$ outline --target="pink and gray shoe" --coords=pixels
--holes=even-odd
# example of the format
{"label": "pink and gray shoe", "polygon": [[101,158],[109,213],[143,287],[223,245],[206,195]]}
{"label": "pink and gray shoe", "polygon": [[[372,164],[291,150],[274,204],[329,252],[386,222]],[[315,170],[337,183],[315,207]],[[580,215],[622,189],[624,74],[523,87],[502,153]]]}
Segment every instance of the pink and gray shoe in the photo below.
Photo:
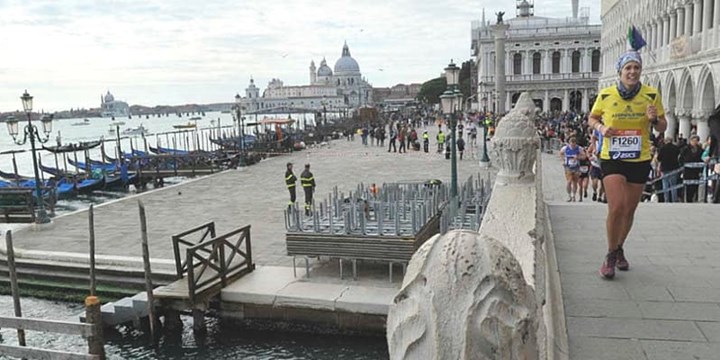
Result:
{"label": "pink and gray shoe", "polygon": [[617,265],[617,250],[615,251],[611,251],[607,254],[605,259],[601,266],[600,270],[600,274],[606,279],[610,279],[614,278],[615,274],[615,268]]}
{"label": "pink and gray shoe", "polygon": [[625,257],[623,248],[620,245],[616,251],[616,258],[617,260],[616,265],[617,269],[621,271],[625,271],[629,270],[629,263]]}

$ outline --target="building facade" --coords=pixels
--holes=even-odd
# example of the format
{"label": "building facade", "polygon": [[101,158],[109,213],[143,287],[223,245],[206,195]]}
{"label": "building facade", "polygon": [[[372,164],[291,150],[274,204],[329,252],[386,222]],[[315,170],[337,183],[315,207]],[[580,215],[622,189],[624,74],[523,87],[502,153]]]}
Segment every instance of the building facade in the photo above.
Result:
{"label": "building facade", "polygon": [[572,1],[573,17],[563,18],[551,18],[534,16],[534,5],[531,1],[523,0],[516,3],[517,17],[503,21],[509,27],[505,35],[505,60],[506,94],[505,109],[496,109],[495,68],[496,59],[493,24],[485,20],[484,11],[482,21],[474,21],[472,27],[472,52],[476,58],[477,70],[478,108],[489,111],[508,112],[517,100],[521,92],[529,92],[538,108],[545,112],[560,112],[564,111],[587,112],[597,95],[598,81],[601,74],[601,48],[600,43],[601,25],[589,24],[588,9],[583,9],[578,17],[578,1]]}
{"label": "building facade", "polygon": [[246,110],[258,112],[270,112],[274,109],[310,109],[321,111],[338,112],[372,104],[372,87],[362,75],[358,63],[351,55],[347,43],[345,43],[342,50],[341,57],[337,60],[333,70],[328,65],[325,59],[321,60],[320,67],[316,67],[314,60],[309,65],[309,85],[287,86],[279,79],[272,79],[261,93],[252,78],[245,92],[245,97],[241,100]]}
{"label": "building facade", "polygon": [[720,101],[719,75],[720,69],[720,0],[603,0],[601,11],[603,27],[602,34],[603,72],[599,82],[601,88],[616,83],[618,76],[615,67],[616,58],[626,50],[626,33],[629,26],[635,26],[642,34],[648,45],[640,51],[643,58],[642,82],[657,88],[661,94],[668,122],[667,136],[680,136],[687,138],[695,131],[704,142],[709,133],[707,117]]}
{"label": "building facade", "polygon": [[131,115],[130,108],[126,102],[115,100],[114,96],[108,91],[105,95],[101,95],[101,106],[100,108],[102,117],[126,117]]}

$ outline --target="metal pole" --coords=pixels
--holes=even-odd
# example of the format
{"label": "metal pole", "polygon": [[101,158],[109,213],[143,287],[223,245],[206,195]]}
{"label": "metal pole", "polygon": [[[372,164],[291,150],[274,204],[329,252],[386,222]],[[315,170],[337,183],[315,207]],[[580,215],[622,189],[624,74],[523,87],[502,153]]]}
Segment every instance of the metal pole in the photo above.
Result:
{"label": "metal pole", "polygon": [[454,198],[457,196],[457,175],[456,140],[456,134],[457,116],[455,110],[451,115],[451,150],[451,197]]}
{"label": "metal pole", "polygon": [[[19,318],[22,317],[19,289],[17,281],[17,276],[15,264],[14,253],[12,238],[12,234],[9,229],[6,233],[6,254],[7,258],[9,275],[11,283],[11,291],[12,293],[15,316]],[[18,337],[18,342],[19,346],[26,346],[24,329],[17,329]]]}
{"label": "metal pole", "polygon": [[26,131],[30,133],[30,137],[32,156],[34,168],[35,186],[38,207],[39,207],[37,216],[36,221],[37,224],[46,224],[51,221],[46,212],[44,205],[40,183],[40,179],[38,165],[35,143],[35,137],[38,136],[37,132],[37,128],[32,125],[31,120],[31,116],[29,112],[27,113],[28,123]]}

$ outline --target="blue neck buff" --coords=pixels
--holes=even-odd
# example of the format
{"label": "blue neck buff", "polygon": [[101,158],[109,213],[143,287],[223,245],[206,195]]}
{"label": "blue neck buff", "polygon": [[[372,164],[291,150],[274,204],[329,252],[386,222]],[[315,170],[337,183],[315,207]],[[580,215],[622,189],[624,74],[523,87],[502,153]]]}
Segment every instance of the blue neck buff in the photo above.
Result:
{"label": "blue neck buff", "polygon": [[636,96],[639,92],[642,86],[642,85],[639,81],[637,84],[634,88],[628,89],[625,87],[621,81],[618,81],[617,87],[619,95],[625,100],[629,100]]}

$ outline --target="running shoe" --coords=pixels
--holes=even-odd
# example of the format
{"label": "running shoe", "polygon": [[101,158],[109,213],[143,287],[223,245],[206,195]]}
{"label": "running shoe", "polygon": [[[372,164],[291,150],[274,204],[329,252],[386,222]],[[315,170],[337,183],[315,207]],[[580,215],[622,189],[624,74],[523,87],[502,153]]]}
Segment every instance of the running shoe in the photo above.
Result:
{"label": "running shoe", "polygon": [[579,196],[579,200],[577,201],[582,202],[583,201],[583,197],[581,196]]}
{"label": "running shoe", "polygon": [[588,193],[586,189],[584,192],[584,197],[587,198],[588,197]]}
{"label": "running shoe", "polygon": [[622,247],[618,247],[616,254],[617,261],[616,266],[618,270],[625,271],[629,270],[629,263],[625,257],[624,255],[624,251]]}
{"label": "running shoe", "polygon": [[597,201],[597,194],[598,193],[594,192],[592,197],[592,201]]}
{"label": "running shoe", "polygon": [[615,269],[617,262],[617,256],[616,258],[617,251],[610,251],[606,256],[605,260],[602,264],[600,270],[600,274],[606,279],[612,279],[615,274]]}

